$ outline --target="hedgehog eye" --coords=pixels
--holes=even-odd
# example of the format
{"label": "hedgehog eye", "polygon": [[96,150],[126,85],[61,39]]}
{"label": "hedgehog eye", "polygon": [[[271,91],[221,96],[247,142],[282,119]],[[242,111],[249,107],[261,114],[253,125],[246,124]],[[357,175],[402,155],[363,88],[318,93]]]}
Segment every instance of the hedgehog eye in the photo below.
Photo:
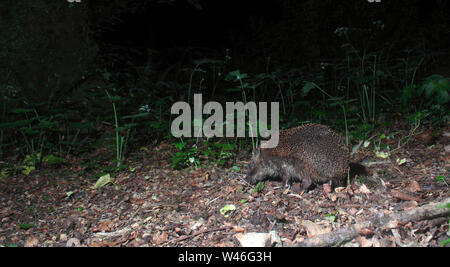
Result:
{"label": "hedgehog eye", "polygon": [[253,175],[256,171],[256,167],[254,166],[256,166],[254,162],[251,162],[249,166],[247,171],[247,175]]}

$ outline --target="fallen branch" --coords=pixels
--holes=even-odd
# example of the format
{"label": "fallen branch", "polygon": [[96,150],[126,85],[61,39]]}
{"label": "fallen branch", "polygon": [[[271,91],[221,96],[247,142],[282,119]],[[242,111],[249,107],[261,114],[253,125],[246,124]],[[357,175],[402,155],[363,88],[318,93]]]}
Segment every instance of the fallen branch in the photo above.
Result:
{"label": "fallen branch", "polygon": [[394,229],[403,223],[414,221],[418,221],[446,216],[450,216],[450,209],[445,207],[439,207],[449,203],[450,203],[450,197],[438,203],[432,203],[410,210],[389,215],[381,214],[376,216],[369,220],[355,224],[350,227],[337,230],[336,231],[320,235],[314,237],[294,245],[301,247],[321,247],[336,246],[352,240],[360,235],[365,235],[365,233],[372,233],[374,229],[382,228],[383,229]]}

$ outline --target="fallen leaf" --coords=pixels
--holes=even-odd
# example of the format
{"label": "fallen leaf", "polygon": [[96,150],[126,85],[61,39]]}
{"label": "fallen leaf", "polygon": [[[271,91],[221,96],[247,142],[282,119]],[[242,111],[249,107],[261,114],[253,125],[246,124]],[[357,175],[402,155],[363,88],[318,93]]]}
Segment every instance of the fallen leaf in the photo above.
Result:
{"label": "fallen leaf", "polygon": [[396,161],[397,165],[400,166],[406,163],[407,160],[405,158],[401,159],[398,158]]}
{"label": "fallen leaf", "polygon": [[113,231],[115,227],[114,222],[110,220],[105,220],[107,221],[100,222],[100,224],[92,230],[94,231],[92,232],[98,232],[100,231],[105,232],[109,232]]}
{"label": "fallen leaf", "polygon": [[240,226],[233,226],[233,230],[234,232],[241,233],[245,231],[245,229]]}
{"label": "fallen leaf", "polygon": [[65,234],[61,234],[59,238],[60,241],[65,242],[67,241],[67,235]]}
{"label": "fallen leaf", "polygon": [[305,229],[309,238],[314,237],[314,236],[327,233],[331,231],[331,229],[322,227],[308,220],[304,220],[301,224]]}
{"label": "fallen leaf", "polygon": [[446,153],[450,153],[450,145],[448,145],[444,147],[444,149]]}
{"label": "fallen leaf", "polygon": [[376,157],[384,159],[388,158],[390,154],[386,152],[380,152],[378,151],[375,153]]}
{"label": "fallen leaf", "polygon": [[221,214],[225,217],[229,217],[232,212],[236,210],[236,206],[232,204],[228,205],[227,205],[223,207],[220,211]]}
{"label": "fallen leaf", "polygon": [[395,190],[391,190],[391,194],[396,198],[401,200],[410,201],[414,201],[421,202],[421,199],[405,193],[403,193],[399,191]]}
{"label": "fallen leaf", "polygon": [[358,232],[362,235],[365,236],[370,235],[371,235],[375,232],[371,229],[365,228],[363,229],[362,229]]}
{"label": "fallen leaf", "polygon": [[414,192],[418,192],[422,191],[422,189],[418,182],[416,181],[411,181],[406,188],[406,190],[407,190],[414,193]]}
{"label": "fallen leaf", "polygon": [[66,247],[79,247],[80,245],[80,240],[76,238],[70,238],[66,243]]}
{"label": "fallen leaf", "polygon": [[268,233],[249,233],[245,234],[239,233],[235,235],[234,236],[240,243],[242,247],[270,247],[272,244],[272,234]]}
{"label": "fallen leaf", "polygon": [[27,240],[24,246],[27,247],[35,247],[39,244],[39,240],[36,236],[32,235],[27,239]]}
{"label": "fallen leaf", "polygon": [[364,237],[360,237],[359,240],[360,245],[361,243],[361,247],[371,247],[373,246],[373,242],[372,241],[367,239]]}
{"label": "fallen leaf", "polygon": [[348,212],[350,215],[354,215],[359,211],[355,208],[352,208],[351,209],[350,208]]}
{"label": "fallen leaf", "polygon": [[422,133],[415,136],[415,139],[418,140],[423,143],[426,144],[430,142],[432,138],[431,131],[427,131],[427,132]]}
{"label": "fallen leaf", "polygon": [[328,194],[328,197],[332,202],[336,202],[337,200],[337,195],[335,194]]}
{"label": "fallen leaf", "polygon": [[93,189],[97,189],[102,187],[110,183],[112,183],[114,182],[114,178],[111,178],[109,173],[99,178],[93,187]]}
{"label": "fallen leaf", "polygon": [[369,190],[365,184],[363,184],[359,189],[360,193],[367,194],[371,194],[370,188]]}
{"label": "fallen leaf", "polygon": [[332,189],[331,190],[331,185],[327,183],[326,183],[324,184],[323,185],[323,190],[325,194],[331,193]]}
{"label": "fallen leaf", "polygon": [[152,238],[152,240],[156,245],[160,245],[166,242],[167,242],[168,234],[167,232],[159,232],[155,234],[154,234]]}

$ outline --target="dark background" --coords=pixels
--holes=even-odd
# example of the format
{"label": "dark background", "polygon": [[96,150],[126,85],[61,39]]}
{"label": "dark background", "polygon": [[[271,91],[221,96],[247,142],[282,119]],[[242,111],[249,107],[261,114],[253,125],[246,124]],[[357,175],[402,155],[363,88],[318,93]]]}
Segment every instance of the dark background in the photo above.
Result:
{"label": "dark background", "polygon": [[[1,136],[1,158],[23,158],[30,154],[59,154],[82,153],[105,145],[108,136],[116,140],[108,143],[114,147],[123,135],[126,152],[156,140],[171,140],[170,124],[173,119],[169,108],[177,101],[191,101],[194,93],[202,93],[205,101],[280,101],[282,127],[289,127],[306,122],[324,123],[346,133],[350,140],[362,139],[378,126],[392,124],[395,113],[408,124],[415,119],[426,120],[432,125],[445,125],[448,118],[449,85],[445,77],[449,77],[450,5],[448,1],[425,1],[415,0],[370,2],[362,0],[337,1],[333,0],[314,1],[282,0],[257,1],[253,0],[198,0],[158,1],[154,0],[102,1],[83,0],[79,3],[46,0],[32,1],[3,0],[0,6],[0,30]],[[236,79],[239,72],[243,80]]]}
{"label": "dark background", "polygon": [[250,60],[247,67],[255,69],[254,62],[264,62],[265,58],[270,56],[274,63],[298,67],[319,60],[334,58],[342,56],[342,51],[339,46],[343,44],[343,40],[334,34],[337,28],[344,27],[351,29],[351,40],[368,51],[374,51],[383,49],[398,53],[421,46],[434,51],[447,51],[449,39],[448,25],[449,4],[444,1],[383,1],[379,3],[358,0],[340,1],[293,1],[285,0],[257,1],[252,0],[244,1],[231,0],[226,1],[119,1],[116,5],[106,1],[88,2],[89,16],[94,37],[101,47],[101,53],[107,54],[112,47],[124,47],[124,54],[130,54],[136,64],[141,64],[148,58],[147,49],[168,53],[164,57],[175,57],[169,53],[177,49],[199,51],[208,49],[220,55],[228,48],[246,61]]}

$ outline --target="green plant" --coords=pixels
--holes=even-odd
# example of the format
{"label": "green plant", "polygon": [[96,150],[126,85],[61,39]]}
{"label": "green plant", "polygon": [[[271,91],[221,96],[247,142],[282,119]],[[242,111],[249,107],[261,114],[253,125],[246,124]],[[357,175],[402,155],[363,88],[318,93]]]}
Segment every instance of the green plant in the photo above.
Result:
{"label": "green plant", "polygon": [[200,165],[200,161],[198,157],[199,152],[196,144],[190,147],[187,147],[188,144],[181,139],[180,138],[180,142],[174,144],[174,147],[178,150],[172,155],[171,160],[171,166],[174,168],[182,168],[192,166],[198,167]]}
{"label": "green plant", "polygon": [[212,155],[216,157],[215,162],[220,165],[225,165],[226,161],[230,159],[231,159],[234,154],[232,152],[236,149],[236,145],[231,143],[214,143],[213,146],[214,149]]}
{"label": "green plant", "polygon": [[121,99],[117,96],[112,97],[106,89],[105,92],[111,102],[113,109],[114,120],[115,124],[115,129],[116,149],[116,155],[117,167],[120,167],[122,160],[123,150],[124,140],[124,136],[120,136],[120,132],[117,113],[116,106],[115,102]]}
{"label": "green plant", "polygon": [[34,227],[36,225],[32,224],[19,224],[19,227],[22,229],[27,230]]}
{"label": "green plant", "polygon": [[262,192],[265,188],[265,183],[261,181],[262,182],[260,182],[254,187],[253,191],[254,193],[258,193]]}
{"label": "green plant", "polygon": [[[107,89],[105,92],[112,105],[113,109],[114,124],[115,132],[116,163],[116,168],[121,168],[123,158],[127,148],[127,145],[130,139],[131,133],[135,128],[140,126],[140,124],[136,122],[136,120],[150,116],[149,109],[143,109],[141,106],[140,110],[144,112],[120,117],[118,116],[117,105],[116,103],[120,103],[123,98],[117,95],[111,96]],[[121,127],[119,124],[119,120],[123,121],[127,120],[131,122],[125,123]],[[126,132],[123,135],[122,132]]]}
{"label": "green plant", "polygon": [[375,52],[369,53],[368,54],[364,48],[361,53],[352,43],[346,30],[344,33],[347,43],[341,46],[343,47],[346,55],[346,64],[345,64],[347,72],[346,77],[346,98],[350,97],[350,91],[352,86],[355,87],[358,95],[361,114],[364,122],[369,122],[373,123],[375,121],[376,111],[376,105],[377,89],[380,82],[380,77],[383,73],[378,70],[379,66],[379,55]]}
{"label": "green plant", "polygon": [[36,154],[26,156],[22,163],[22,173],[26,175],[29,175],[32,171],[36,169],[36,166],[37,162],[40,162],[41,156],[40,152]]}
{"label": "green plant", "polygon": [[436,181],[439,182],[443,183],[447,186],[449,186],[449,184],[448,184],[446,179],[444,175],[442,175],[437,177],[436,176]]}
{"label": "green plant", "polygon": [[[241,74],[239,70],[238,70],[228,73],[225,79],[227,81],[232,81],[237,82],[239,83],[237,87],[227,89],[228,92],[240,92],[242,97],[242,100],[245,106],[247,103],[247,95],[246,90],[251,89],[253,92],[254,98],[255,100],[255,93],[257,86],[258,88],[259,83],[255,84],[251,84],[243,80],[249,76],[245,73]],[[252,145],[253,149],[256,149],[256,145],[257,141],[258,140],[253,137],[255,135],[254,131],[258,131],[255,128],[251,127],[248,128],[251,137]],[[245,119],[247,119],[249,114],[248,110],[247,109],[245,115]]]}
{"label": "green plant", "polygon": [[338,106],[342,109],[343,113],[345,130],[346,134],[345,133],[346,139],[346,144],[348,147],[349,143],[348,127],[347,116],[347,106],[355,100],[345,100],[344,97],[334,97],[330,95],[318,85],[316,83],[312,82],[308,82],[303,86],[302,90],[303,96],[306,96],[311,90],[316,89],[329,98],[328,100],[331,104],[330,103],[330,107]]}
{"label": "green plant", "polygon": [[432,104],[442,105],[447,104],[450,100],[450,79],[446,78],[441,75],[433,75],[426,78],[421,87],[418,93],[420,95],[425,92],[425,97],[430,101],[429,105]]}
{"label": "green plant", "polygon": [[424,80],[420,85],[411,83],[407,86],[403,88],[403,92],[401,98],[402,105],[406,106],[414,101],[418,101],[418,108],[421,109],[430,107],[434,105],[443,105],[447,104],[450,100],[450,80],[446,78],[441,75],[431,75]]}

